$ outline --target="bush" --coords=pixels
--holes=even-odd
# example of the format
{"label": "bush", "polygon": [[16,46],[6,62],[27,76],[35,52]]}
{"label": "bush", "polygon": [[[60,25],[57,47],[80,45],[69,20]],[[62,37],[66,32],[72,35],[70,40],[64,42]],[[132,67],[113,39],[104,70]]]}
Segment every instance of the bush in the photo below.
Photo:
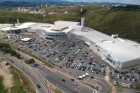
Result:
{"label": "bush", "polygon": [[11,56],[16,56],[17,54],[18,53],[14,50],[11,51]]}
{"label": "bush", "polygon": [[21,56],[22,55],[18,54],[15,56],[19,59]]}
{"label": "bush", "polygon": [[11,53],[12,49],[11,51],[11,48],[7,47],[3,47],[2,49],[1,47],[1,51],[7,53]]}
{"label": "bush", "polygon": [[14,50],[11,51],[11,56],[17,57],[19,59],[20,58],[20,54],[19,54]]}
{"label": "bush", "polygon": [[27,64],[31,64],[35,63],[35,60],[33,59],[28,59],[30,60],[26,60],[25,63]]}

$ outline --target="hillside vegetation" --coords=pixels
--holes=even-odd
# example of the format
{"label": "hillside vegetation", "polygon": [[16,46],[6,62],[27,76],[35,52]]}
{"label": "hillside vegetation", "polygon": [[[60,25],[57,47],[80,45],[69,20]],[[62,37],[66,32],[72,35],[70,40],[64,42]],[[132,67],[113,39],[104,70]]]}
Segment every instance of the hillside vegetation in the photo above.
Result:
{"label": "hillside vegetation", "polygon": [[105,33],[110,35],[116,33],[114,34],[119,34],[120,37],[124,38],[129,39],[140,42],[140,11],[126,11],[120,10],[116,11],[112,10],[100,10],[102,11],[98,11],[91,13],[85,15],[85,16],[87,20],[86,25],[90,27]]}
{"label": "hillside vegetation", "polygon": [[[140,42],[140,11],[132,9],[134,10],[129,9],[129,10],[124,9],[124,11],[121,7],[121,9],[109,9],[108,7],[104,7],[87,5],[87,6],[77,6],[69,8],[60,8],[62,7],[55,8],[57,7],[51,8],[47,8],[45,9],[49,12],[57,12],[59,13],[49,15],[44,18],[43,17],[42,15],[38,15],[25,13],[21,13],[9,11],[0,11],[0,23],[15,23],[17,18],[20,19],[20,22],[34,21],[37,22],[47,22],[52,23],[57,20],[61,20],[76,21],[80,21],[81,16],[86,18],[86,26],[93,28],[97,30],[105,33],[109,35],[114,34],[119,34],[119,37],[129,39]],[[83,12],[80,13],[80,11],[81,7],[83,8]],[[64,14],[65,11],[68,11],[68,14]]]}
{"label": "hillside vegetation", "polygon": [[73,20],[77,21],[78,15],[76,14],[58,14],[48,15],[47,17],[43,18],[43,16],[39,14],[33,14],[25,13],[10,11],[0,11],[0,23],[16,23],[16,20],[19,19],[21,23],[22,22],[29,22],[27,21],[34,22],[47,22],[52,23],[57,20]]}

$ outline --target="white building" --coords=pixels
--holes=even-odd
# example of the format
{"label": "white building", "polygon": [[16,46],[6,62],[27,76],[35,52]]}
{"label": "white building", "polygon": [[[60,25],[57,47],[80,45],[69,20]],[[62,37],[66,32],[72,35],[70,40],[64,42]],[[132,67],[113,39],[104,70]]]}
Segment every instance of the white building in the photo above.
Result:
{"label": "white building", "polygon": [[140,44],[137,43],[129,40],[120,38],[114,35],[110,36],[102,33],[93,29],[87,28],[85,30],[81,30],[78,26],[73,28],[75,29],[71,32],[70,31],[68,36],[71,38],[74,38],[83,40],[89,47],[91,49],[95,52],[106,62],[113,67],[117,69],[121,69],[137,65],[140,65]]}
{"label": "white building", "polygon": [[[36,33],[43,37],[44,38],[54,38],[66,36],[66,35],[69,31],[73,30],[73,27],[71,26],[76,26],[79,25],[79,22],[75,22],[63,21],[58,21],[53,24],[43,23],[30,22],[22,23],[22,24],[11,27],[7,27],[0,29],[0,31],[3,31],[9,33],[14,33],[27,32]],[[66,25],[64,25],[64,22],[66,22]],[[70,26],[68,26],[69,24]]]}
{"label": "white building", "polygon": [[59,20],[61,21],[56,21],[55,20],[54,25],[58,25],[69,26],[79,26],[80,24],[80,22],[67,21],[63,21]]}
{"label": "white building", "polygon": [[90,49],[97,53],[101,58],[111,66],[117,69],[122,69],[133,66],[138,65],[140,65],[140,44],[137,43],[129,40],[120,38],[116,35],[114,35],[110,36],[95,30],[90,28],[87,28],[83,27],[84,25],[83,23],[81,27],[79,22],[65,21],[57,21],[53,23],[55,24],[39,23],[29,22],[21,24],[21,25],[13,27],[1,28],[4,30],[8,30],[9,32],[9,28],[11,30],[22,29],[20,30],[27,29],[27,30],[31,29],[33,30],[41,36],[47,38],[53,38],[66,36],[73,39],[80,39],[82,40],[88,45]]}

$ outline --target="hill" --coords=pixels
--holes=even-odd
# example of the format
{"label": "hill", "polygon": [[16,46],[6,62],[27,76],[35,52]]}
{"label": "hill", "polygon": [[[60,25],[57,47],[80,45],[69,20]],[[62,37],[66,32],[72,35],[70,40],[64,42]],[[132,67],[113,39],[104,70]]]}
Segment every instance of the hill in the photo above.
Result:
{"label": "hill", "polygon": [[0,7],[22,7],[25,6],[23,7],[35,6],[38,4],[36,3],[25,2],[21,2],[7,1],[2,1],[4,2],[0,2]]}
{"label": "hill", "polygon": [[139,22],[140,18],[140,11],[132,11],[120,10],[116,11],[112,10],[103,10],[99,11],[94,11],[96,12],[86,14],[85,16],[87,20],[87,21],[86,25],[90,27],[100,31],[107,34],[111,35],[112,34],[119,34],[119,38],[120,37],[136,41],[140,42],[140,20]]}
{"label": "hill", "polygon": [[[47,11],[52,11],[57,12],[59,13],[49,15],[44,18],[43,17],[42,15],[36,15],[27,13],[23,13],[8,11],[0,11],[0,23],[15,23],[16,21],[16,19],[20,19],[20,22],[34,21],[37,22],[46,22],[53,23],[54,21],[61,20],[80,21],[81,16],[86,18],[86,26],[90,27],[107,34],[109,35],[114,34],[119,34],[119,38],[120,37],[136,41],[140,42],[140,11],[131,9],[133,10],[114,9],[110,9],[106,7],[95,6],[91,6],[89,5],[87,6],[83,6],[83,11],[84,12],[80,13],[80,6],[76,6],[71,8],[50,8],[46,8]],[[68,14],[64,14],[64,11],[68,11]]]}
{"label": "hill", "polygon": [[140,15],[139,6],[133,6],[115,7],[117,8],[111,7],[105,7],[97,6],[87,5],[82,7],[83,9],[83,13],[80,13],[80,11],[81,7],[79,6],[74,7],[70,8],[54,8],[56,7],[49,9],[51,8],[46,8],[47,11],[52,11],[64,13],[62,12],[67,11],[70,13],[77,13],[78,15],[77,20],[80,20],[80,17],[85,17],[86,19],[86,26],[90,27],[107,34],[109,35],[114,34],[119,34],[120,37],[124,38],[129,39],[140,42]]}

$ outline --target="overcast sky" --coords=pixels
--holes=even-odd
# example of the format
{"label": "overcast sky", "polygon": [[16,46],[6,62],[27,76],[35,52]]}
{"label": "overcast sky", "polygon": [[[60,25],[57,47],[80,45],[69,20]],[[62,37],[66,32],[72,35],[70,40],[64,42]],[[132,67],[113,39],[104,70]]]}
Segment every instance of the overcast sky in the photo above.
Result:
{"label": "overcast sky", "polygon": [[[115,3],[127,3],[127,4],[137,4],[137,5],[140,5],[140,0],[60,0],[60,1],[71,1],[71,2],[115,2]],[[44,2],[49,0],[9,0],[9,1],[44,1]],[[8,1],[8,0],[0,0],[0,1]],[[58,0],[51,0],[51,1],[58,1]],[[49,1],[50,1],[50,0]]]}
{"label": "overcast sky", "polygon": [[82,2],[80,1],[85,2],[111,2],[124,3],[135,4],[139,4],[140,6],[140,0],[66,0],[69,1],[74,1],[78,2],[76,1]]}

